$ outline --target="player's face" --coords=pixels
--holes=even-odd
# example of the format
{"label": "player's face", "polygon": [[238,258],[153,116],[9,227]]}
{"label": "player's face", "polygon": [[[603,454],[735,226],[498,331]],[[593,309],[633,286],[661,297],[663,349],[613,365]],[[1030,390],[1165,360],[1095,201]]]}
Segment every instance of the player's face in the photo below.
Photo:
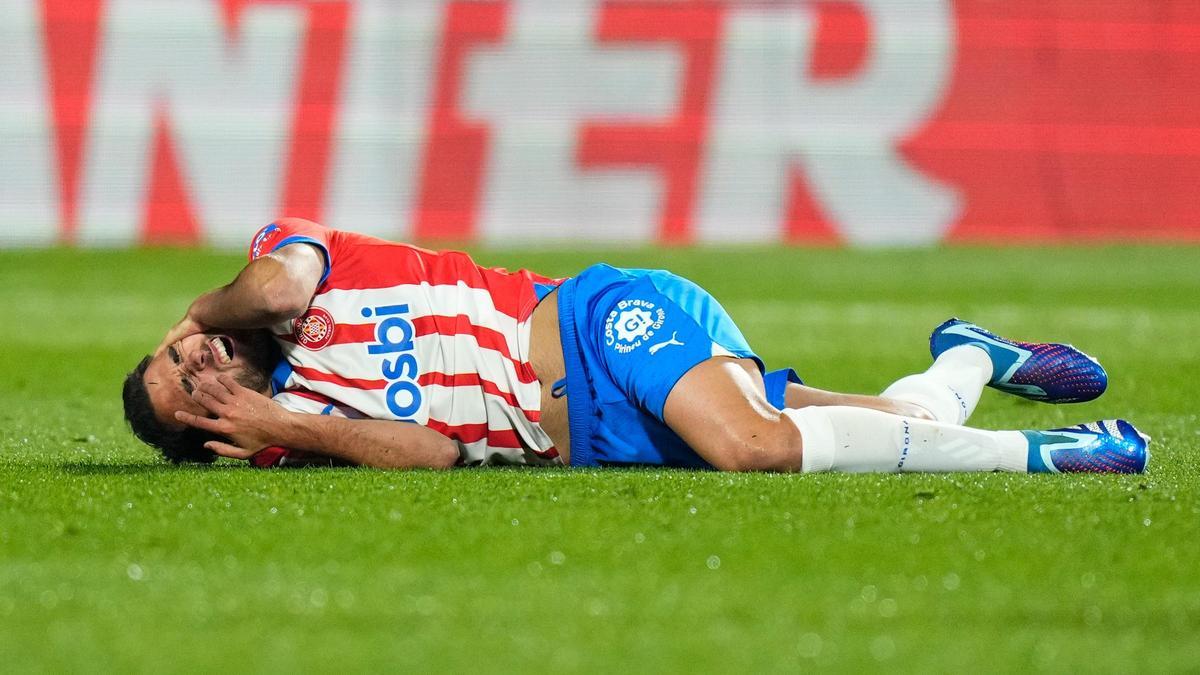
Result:
{"label": "player's face", "polygon": [[174,417],[174,413],[180,410],[207,417],[208,412],[192,398],[192,393],[204,383],[216,381],[218,375],[225,374],[230,375],[243,386],[266,394],[269,388],[269,370],[274,364],[269,363],[272,353],[269,336],[260,331],[236,331],[222,334],[199,334],[187,337],[173,344],[153,359],[146,370],[144,380],[156,415],[161,422],[172,428],[183,427]]}

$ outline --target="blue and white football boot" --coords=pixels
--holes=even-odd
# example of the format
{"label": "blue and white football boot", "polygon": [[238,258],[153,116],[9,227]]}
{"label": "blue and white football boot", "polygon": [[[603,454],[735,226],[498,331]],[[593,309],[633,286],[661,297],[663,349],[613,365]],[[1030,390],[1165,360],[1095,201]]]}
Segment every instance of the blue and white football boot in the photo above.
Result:
{"label": "blue and white football boot", "polygon": [[989,385],[1002,391],[1036,401],[1052,403],[1069,403],[1090,401],[1103,394],[1107,386],[1107,374],[1097,360],[1068,344],[1019,342],[1000,337],[975,325],[953,317],[937,327],[930,336],[930,352],[935,359],[948,349],[962,345],[973,345],[986,350],[994,366]]}
{"label": "blue and white football boot", "polygon": [[1046,431],[1021,431],[1029,441],[1028,468],[1029,473],[1070,473],[1079,472],[1102,473],[1143,473],[1149,460],[1150,437],[1142,433],[1126,420],[1104,420],[1097,422]]}

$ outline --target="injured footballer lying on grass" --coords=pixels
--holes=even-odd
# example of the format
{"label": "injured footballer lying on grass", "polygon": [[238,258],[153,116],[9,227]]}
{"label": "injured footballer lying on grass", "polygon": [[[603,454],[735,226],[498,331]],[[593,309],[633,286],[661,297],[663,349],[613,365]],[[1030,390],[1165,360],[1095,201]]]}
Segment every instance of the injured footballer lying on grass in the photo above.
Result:
{"label": "injured footballer lying on grass", "polygon": [[592,466],[650,465],[742,471],[949,472],[969,471],[1138,473],[1146,468],[1149,438],[1121,419],[1045,431],[986,431],[965,426],[986,384],[1017,396],[1053,404],[1093,400],[1105,391],[1108,376],[1098,362],[1068,344],[1015,342],[954,318],[935,328],[929,341],[934,363],[927,371],[901,378],[876,397],[834,393],[806,387],[791,369],[767,371],[723,308],[701,287],[669,272],[594,265],[565,280],[478,266],[464,252],[435,252],[287,218],[262,228],[251,241],[248,264],[230,284],[202,295],[124,382],[125,415],[135,435],[174,462],[210,462],[220,455],[264,467],[319,463],[394,468],[436,468],[504,464]]}

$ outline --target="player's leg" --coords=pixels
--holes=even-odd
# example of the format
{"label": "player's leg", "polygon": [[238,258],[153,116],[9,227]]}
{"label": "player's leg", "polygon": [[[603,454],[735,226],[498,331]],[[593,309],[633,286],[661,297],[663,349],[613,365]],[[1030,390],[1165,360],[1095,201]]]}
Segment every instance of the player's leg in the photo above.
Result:
{"label": "player's leg", "polygon": [[[1123,437],[1106,429],[1088,438],[1082,432],[1041,436],[1028,432],[989,432],[936,421],[895,415],[867,408],[824,406],[780,410],[773,372],[769,388],[747,343],[720,305],[697,285],[663,271],[629,275],[632,281],[611,287],[603,302],[596,302],[596,324],[603,327],[602,338],[586,344],[597,351],[595,386],[610,389],[596,396],[602,401],[612,393],[620,393],[622,405],[634,406],[650,419],[662,422],[695,454],[717,468],[735,470],[824,471],[946,471],[1037,470],[1031,450],[1035,445],[1088,456],[1087,461],[1070,459],[1070,466],[1106,466],[1103,461],[1091,464],[1091,453],[1126,452],[1134,457],[1120,467],[1136,467],[1140,435],[1133,433]],[[634,462],[666,456],[650,450],[616,448],[608,460]],[[620,436],[622,430],[606,428],[608,435]]]}
{"label": "player's leg", "polygon": [[987,431],[939,422],[893,416],[870,409],[842,407],[811,407],[800,410],[788,410],[783,413],[800,428],[804,447],[803,471],[807,472],[824,471],[861,472],[924,472],[1003,471],[1039,473],[1081,472],[1114,473],[1141,473],[1149,460],[1149,438],[1123,420],[1111,420],[1046,431]]}
{"label": "player's leg", "polygon": [[927,408],[912,402],[879,396],[841,393],[818,389],[802,384],[788,383],[784,395],[784,408],[803,408],[813,406],[846,406],[868,408],[895,415],[908,416],[923,419],[935,419]]}
{"label": "player's leg", "polygon": [[848,406],[868,408],[892,414],[959,424],[964,423],[976,406],[991,371],[990,361],[986,352],[972,346],[960,346],[948,350],[936,359],[934,365],[925,372],[905,377],[890,386],[879,396],[848,394],[815,389],[799,382],[799,378],[791,370],[775,371],[765,375],[768,399],[778,408],[803,408],[813,406]]}
{"label": "player's leg", "polygon": [[674,387],[664,403],[664,421],[705,460],[719,469],[734,470],[821,471],[987,471],[998,470],[1025,471],[1029,442],[1020,432],[988,432],[927,420],[900,416],[867,407],[811,405],[802,409],[777,410],[766,401],[756,364],[748,359],[713,358],[692,368]]}
{"label": "player's leg", "polygon": [[678,381],[664,402],[663,421],[699,455],[717,468],[726,470],[827,471],[861,472],[1068,471],[1141,472],[1147,460],[1148,440],[1127,423],[1116,421],[1046,432],[1018,431],[986,431],[936,421],[899,416],[867,408],[840,406],[817,406],[779,411],[767,402],[755,362],[749,360],[717,357],[698,364]]}
{"label": "player's leg", "polygon": [[823,406],[783,411],[784,415],[800,429],[804,444],[803,471],[808,472],[836,471],[845,472],[900,472],[1027,471],[1029,440],[1019,431],[988,431],[932,420],[893,415],[870,409],[842,406]]}
{"label": "player's leg", "polygon": [[701,457],[718,469],[740,471],[756,470],[801,471],[802,445],[800,430],[767,401],[758,365],[752,360],[727,357],[714,357],[695,366],[680,378],[667,397],[663,410],[663,421]]}
{"label": "player's leg", "polygon": [[934,421],[960,425],[965,423],[973,412],[992,373],[992,363],[986,351],[971,345],[961,345],[949,349],[938,355],[931,367],[924,372],[907,376],[893,383],[881,393],[882,398],[914,404],[929,412]]}
{"label": "player's leg", "polygon": [[[933,420],[960,425],[967,421],[978,403],[984,386],[990,386],[1031,399],[1053,403],[1079,402],[1094,399],[1104,392],[1108,377],[1096,360],[1070,345],[1054,343],[1026,343],[1009,340],[957,319],[950,319],[936,328],[930,336],[930,351],[935,361],[927,371],[902,378],[888,387],[880,396],[885,399],[913,404],[928,412]],[[864,400],[845,402],[845,404],[896,412]],[[804,407],[789,400],[788,407]]]}
{"label": "player's leg", "polygon": [[766,373],[755,380],[761,383],[758,388],[765,389],[766,399],[777,409],[817,406],[849,406],[870,408],[893,414],[932,419],[932,415],[924,407],[910,402],[877,396],[842,393],[818,389],[804,384],[793,369],[783,369]]}
{"label": "player's leg", "polygon": [[[796,381],[787,370],[769,373],[764,377],[743,336],[716,301],[697,285],[669,274],[653,272],[620,291],[622,297],[605,316],[606,338],[600,350],[605,368],[626,398],[662,421],[705,461],[720,469],[797,471],[806,468],[804,446],[813,445],[817,458],[827,455],[825,426],[810,422],[807,429],[791,418],[786,394],[778,385]],[[860,405],[864,408],[812,405],[802,410],[828,410],[834,412],[810,415],[803,419],[831,419],[837,426],[843,417],[865,422],[873,434],[857,434],[836,461],[814,464],[823,469],[890,471],[903,466],[896,441],[904,423],[928,421],[889,413],[903,413],[914,402],[799,390],[811,402]],[[934,470],[993,470],[1008,465],[993,452],[981,451],[925,463]],[[956,434],[946,432],[947,444],[937,443],[928,451],[937,454],[958,443]],[[1028,445],[1017,432],[1014,447]],[[981,349],[963,347],[986,359]],[[962,436],[990,433],[973,431]]]}

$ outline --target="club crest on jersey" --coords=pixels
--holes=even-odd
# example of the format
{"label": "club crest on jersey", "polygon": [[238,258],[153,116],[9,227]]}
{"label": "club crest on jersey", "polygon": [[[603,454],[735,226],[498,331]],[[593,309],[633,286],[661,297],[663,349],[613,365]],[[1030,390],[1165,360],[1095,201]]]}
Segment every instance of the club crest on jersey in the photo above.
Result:
{"label": "club crest on jersey", "polygon": [[605,343],[621,354],[630,353],[639,347],[662,327],[665,320],[665,310],[646,300],[621,300],[607,317],[605,324]]}
{"label": "club crest on jersey", "polygon": [[335,330],[335,323],[329,312],[319,307],[311,307],[302,317],[296,320],[294,327],[294,337],[299,345],[313,351],[318,351],[329,345],[332,341]]}

